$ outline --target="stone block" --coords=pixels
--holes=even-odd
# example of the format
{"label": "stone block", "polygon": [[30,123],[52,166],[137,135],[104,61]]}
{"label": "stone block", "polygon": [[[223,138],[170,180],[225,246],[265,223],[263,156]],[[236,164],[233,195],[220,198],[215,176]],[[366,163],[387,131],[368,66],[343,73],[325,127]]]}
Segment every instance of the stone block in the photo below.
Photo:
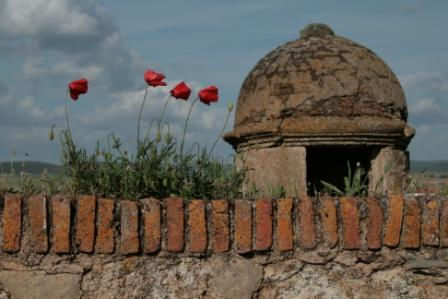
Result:
{"label": "stone block", "polygon": [[95,246],[95,251],[98,253],[113,253],[115,246],[115,226],[114,219],[115,201],[112,199],[100,198],[98,201],[97,224],[97,234]]}
{"label": "stone block", "polygon": [[36,195],[28,198],[28,211],[29,221],[31,232],[31,244],[34,251],[38,253],[46,253],[48,250],[48,237],[47,214],[47,201],[45,195]]}
{"label": "stone block", "polygon": [[349,197],[343,197],[340,199],[341,207],[341,211],[343,226],[343,249],[353,250],[361,248],[361,242],[359,216],[358,199]]}
{"label": "stone block", "polygon": [[292,220],[293,198],[288,198],[286,199],[281,199],[277,200],[277,249],[280,251],[290,251],[294,249],[293,244],[293,231]]}
{"label": "stone block", "polygon": [[420,234],[421,212],[421,208],[418,199],[410,197],[411,198],[406,198],[403,222],[403,229],[402,233],[401,242],[403,247],[409,249],[415,249],[419,248],[420,244]]}
{"label": "stone block", "polygon": [[402,224],[403,215],[404,207],[404,198],[400,195],[390,195],[388,199],[389,199],[388,206],[388,215],[383,242],[386,246],[393,247],[398,246],[400,239],[400,235]]}
{"label": "stone block", "polygon": [[299,245],[307,249],[313,249],[316,245],[316,227],[314,217],[314,206],[313,199],[308,197],[304,197],[300,199],[298,206],[298,212],[299,218],[298,216],[299,226]]}
{"label": "stone block", "polygon": [[[247,174],[247,182],[244,186],[244,190],[249,190],[254,184],[263,191],[267,192],[269,186],[276,187],[284,187],[286,192],[286,196],[290,197],[299,196],[305,196],[307,192],[306,185],[306,151],[305,147],[299,146],[293,147],[284,147],[266,148],[252,149],[245,153],[245,162],[244,166],[249,170]],[[236,165],[241,168],[244,165],[238,164]]]}
{"label": "stone block", "polygon": [[19,194],[6,194],[4,197],[4,204],[2,221],[3,225],[3,235],[2,250],[6,252],[15,252],[20,249],[20,245],[22,225],[22,209],[21,198]]}
{"label": "stone block", "polygon": [[207,231],[206,224],[205,205],[203,200],[191,200],[188,207],[189,209],[189,216],[188,220],[189,226],[189,251],[195,253],[202,253],[206,251],[207,247]]}
{"label": "stone block", "polygon": [[80,286],[82,276],[77,274],[71,274],[65,273],[48,275],[45,271],[6,271],[0,270],[0,285],[2,285],[11,293],[11,298],[18,299],[27,299],[25,298],[40,299],[66,298],[69,299],[82,297],[82,292]]}
{"label": "stone block", "polygon": [[439,200],[436,198],[426,198],[424,202],[423,209],[422,234],[422,244],[429,246],[439,246],[439,233],[440,235],[439,227],[440,223],[439,222]]}
{"label": "stone block", "polygon": [[57,253],[70,253],[70,231],[71,213],[70,200],[67,198],[58,195],[51,197],[52,223],[52,252]]}
{"label": "stone block", "polygon": [[272,216],[272,203],[270,199],[258,199],[255,203],[255,250],[260,251],[265,251],[270,249],[272,245],[272,223],[273,225]]}
{"label": "stone block", "polygon": [[167,230],[167,250],[171,252],[182,252],[184,248],[184,206],[182,198],[167,198],[166,201]]}
{"label": "stone block", "polygon": [[440,245],[445,248],[448,247],[448,200],[445,199],[441,201],[440,216]]}
{"label": "stone block", "polygon": [[213,240],[212,245],[214,253],[218,253],[227,252],[230,247],[230,239],[229,220],[229,216],[228,201],[224,200],[211,200],[212,208],[212,218]]}
{"label": "stone block", "polygon": [[320,216],[322,225],[323,235],[324,240],[329,247],[332,248],[337,245],[338,241],[338,225],[337,212],[335,202],[333,198],[322,198],[320,205]]}
{"label": "stone block", "polygon": [[152,253],[156,252],[160,250],[161,242],[161,211],[160,204],[159,200],[152,198],[142,200],[144,209],[143,215],[144,219],[144,253]]}
{"label": "stone block", "polygon": [[376,250],[381,249],[382,243],[382,238],[383,218],[384,220],[383,213],[384,213],[378,198],[367,198],[368,217],[367,232],[367,244],[368,248],[372,250]]}
{"label": "stone block", "polygon": [[235,200],[235,235],[234,239],[235,245],[235,249],[237,253],[244,254],[250,252],[252,248],[252,211],[251,202],[244,200]]}
{"label": "stone block", "polygon": [[140,248],[139,233],[139,213],[137,203],[133,201],[126,201],[124,200],[120,202],[121,212],[121,229],[120,252],[123,254],[133,254],[138,253]]}
{"label": "stone block", "polygon": [[81,252],[90,253],[92,252],[94,247],[95,227],[95,216],[96,200],[95,196],[89,195],[80,197],[77,202],[76,238],[75,242]]}

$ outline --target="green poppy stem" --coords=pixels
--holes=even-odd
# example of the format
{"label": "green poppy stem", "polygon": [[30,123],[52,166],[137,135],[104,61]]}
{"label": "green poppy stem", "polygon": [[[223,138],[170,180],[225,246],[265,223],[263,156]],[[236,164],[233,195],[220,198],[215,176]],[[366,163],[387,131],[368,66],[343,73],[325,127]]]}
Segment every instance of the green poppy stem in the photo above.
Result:
{"label": "green poppy stem", "polygon": [[185,138],[188,123],[193,107],[195,104],[199,99],[199,97],[192,102],[192,103],[189,110],[188,115],[186,119],[185,125],[184,127],[183,136],[180,148],[180,152],[183,153],[183,149]]}
{"label": "green poppy stem", "polygon": [[140,141],[140,123],[143,109],[146,101],[148,90],[148,86],[146,86],[144,97],[142,104],[140,108],[138,120],[137,133],[137,146],[139,145]]}
{"label": "green poppy stem", "polygon": [[160,133],[160,128],[161,124],[163,121],[164,115],[169,102],[170,97],[172,96],[170,95],[169,94],[165,100],[165,103],[163,108],[162,111],[161,116],[158,123],[158,133]]}
{"label": "green poppy stem", "polygon": [[211,155],[216,145],[222,136],[227,125],[231,114],[231,111],[228,111],[226,119],[223,127],[221,131],[210,150],[208,157],[210,158]]}
{"label": "green poppy stem", "polygon": [[[68,109],[67,105],[68,101],[68,97],[67,97],[65,103],[65,108],[64,106],[65,113],[65,117],[67,128],[68,134],[69,132],[70,137],[72,137],[71,131],[69,123],[68,114]],[[67,95],[68,95],[69,91],[68,89],[67,91]]]}
{"label": "green poppy stem", "polygon": [[[68,100],[69,102],[68,96],[67,96],[64,107],[65,117],[67,129],[65,134],[66,143],[68,147],[69,161],[70,164],[74,162],[75,150],[74,142],[73,139],[71,131],[69,122],[68,109]],[[67,95],[69,94],[69,90],[67,90]]]}

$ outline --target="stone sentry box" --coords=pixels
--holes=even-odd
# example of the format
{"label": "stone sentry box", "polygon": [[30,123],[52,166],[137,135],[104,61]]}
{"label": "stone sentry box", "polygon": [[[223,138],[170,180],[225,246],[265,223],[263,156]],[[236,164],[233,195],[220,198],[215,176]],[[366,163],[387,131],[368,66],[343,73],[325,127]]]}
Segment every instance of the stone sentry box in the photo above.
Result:
{"label": "stone sentry box", "polygon": [[233,131],[226,133],[224,137],[242,157],[249,172],[245,189],[254,185],[265,190],[271,187],[285,186],[287,196],[310,194],[322,187],[319,181],[324,180],[342,188],[344,178],[347,174],[347,160],[354,170],[358,162],[368,173],[369,191],[380,193],[401,193],[409,167],[409,154],[406,149],[416,130],[407,125],[407,107],[404,93],[398,79],[389,67],[372,51],[344,37],[336,36],[331,28],[323,24],[310,24],[300,31],[300,38],[284,44],[269,53],[258,62],[243,82],[239,95]]}

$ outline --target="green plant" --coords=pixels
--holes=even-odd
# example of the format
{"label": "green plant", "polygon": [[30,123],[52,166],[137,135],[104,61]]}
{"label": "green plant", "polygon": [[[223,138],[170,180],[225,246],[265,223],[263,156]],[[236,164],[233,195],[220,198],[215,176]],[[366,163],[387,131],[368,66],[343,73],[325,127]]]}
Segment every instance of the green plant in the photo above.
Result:
{"label": "green plant", "polygon": [[324,187],[324,192],[341,196],[345,196],[349,197],[356,196],[366,196],[368,191],[366,171],[360,166],[359,162],[357,163],[355,171],[352,177],[352,172],[349,161],[347,161],[348,176],[344,177],[344,189],[343,191],[331,184],[322,180],[320,181]]}
{"label": "green plant", "polygon": [[404,189],[406,193],[415,193],[419,190],[423,189],[424,185],[423,180],[424,173],[428,170],[427,169],[423,169],[425,170],[422,170],[417,173],[415,173],[408,175],[407,180],[406,180]]}
{"label": "green plant", "polygon": [[271,184],[269,184],[268,187],[268,192],[267,190],[268,197],[273,199],[284,198],[286,195],[286,190],[283,185],[277,186],[275,186]]}
{"label": "green plant", "polygon": [[22,171],[20,175],[20,184],[19,191],[26,197],[41,193],[42,189],[38,179],[37,179],[31,175]]}
{"label": "green plant", "polygon": [[448,196],[448,184],[442,184],[440,188],[440,194],[446,196]]}
{"label": "green plant", "polygon": [[383,172],[380,177],[380,178],[378,181],[375,185],[375,187],[373,191],[373,194],[378,195],[384,193],[383,186],[385,176],[392,168],[395,164],[394,161],[389,161],[384,167]]}
{"label": "green plant", "polygon": [[[172,195],[181,196],[185,198],[202,198],[206,199],[223,198],[235,198],[241,196],[241,187],[245,178],[245,170],[235,168],[234,158],[230,162],[211,155],[224,130],[233,108],[233,104],[228,106],[228,112],[224,126],[210,151],[196,143],[188,151],[184,150],[185,133],[194,104],[199,100],[207,105],[218,100],[217,87],[211,86],[201,90],[191,105],[184,127],[182,142],[179,147],[176,139],[171,135],[169,124],[161,126],[169,98],[166,99],[160,118],[152,120],[143,140],[138,137],[136,151],[133,155],[122,149],[122,141],[113,133],[108,134],[107,146],[103,147],[98,142],[94,152],[90,154],[83,148],[79,148],[73,140],[68,118],[67,101],[65,106],[67,128],[60,132],[62,147],[62,161],[64,169],[66,191],[72,195],[88,193],[108,197],[136,199],[148,197],[162,198]],[[171,91],[171,96],[177,99],[187,100],[191,91],[183,81]],[[163,85],[164,75],[148,70],[145,74],[145,79],[149,85],[154,87]],[[147,86],[142,104],[139,111],[137,126],[137,136],[140,136],[140,124],[143,110],[148,94]],[[158,122],[156,138],[151,138],[149,133],[154,121]],[[54,192],[54,186],[47,184],[47,192]]]}

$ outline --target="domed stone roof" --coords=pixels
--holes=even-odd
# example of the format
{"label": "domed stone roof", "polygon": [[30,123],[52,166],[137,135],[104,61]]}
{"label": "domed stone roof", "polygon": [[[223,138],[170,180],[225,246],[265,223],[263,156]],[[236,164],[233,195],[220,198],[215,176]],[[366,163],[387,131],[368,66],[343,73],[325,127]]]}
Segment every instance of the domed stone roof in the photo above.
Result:
{"label": "domed stone roof", "polygon": [[253,144],[291,143],[309,145],[318,144],[353,144],[382,145],[397,144],[407,146],[414,130],[406,126],[407,112],[405,96],[399,81],[390,68],[372,51],[348,39],[335,35],[329,26],[321,24],[310,24],[302,30],[300,38],[286,43],[275,49],[262,58],[248,74],[241,87],[236,110],[234,130],[225,135],[224,139],[235,147]]}

